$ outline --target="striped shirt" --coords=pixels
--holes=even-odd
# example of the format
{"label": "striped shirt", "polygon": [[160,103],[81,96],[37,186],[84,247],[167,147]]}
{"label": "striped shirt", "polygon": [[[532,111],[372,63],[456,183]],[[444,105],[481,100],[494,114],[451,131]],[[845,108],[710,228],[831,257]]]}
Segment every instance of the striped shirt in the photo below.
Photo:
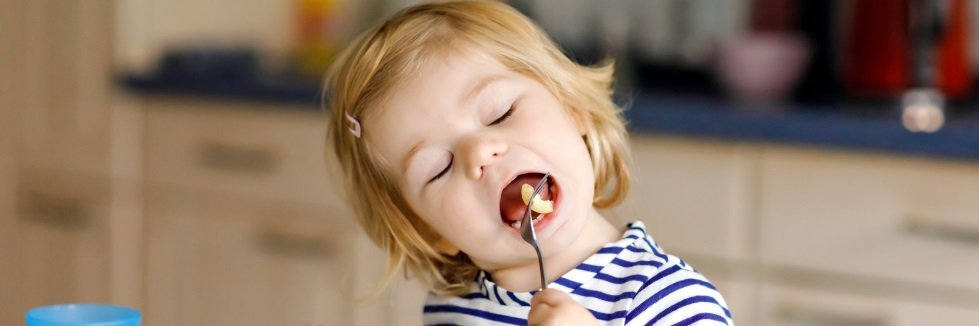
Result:
{"label": "striped shirt", "polygon": [[[646,232],[642,221],[630,224],[621,239],[607,245],[578,266],[550,284],[548,288],[564,291],[585,308],[603,325],[733,325],[730,312],[721,295],[707,279],[679,258],[666,254]],[[537,292],[513,292],[496,285],[487,273],[480,272],[471,292],[462,296],[442,297],[429,293],[424,307],[423,318],[425,325],[527,324],[531,298]]]}

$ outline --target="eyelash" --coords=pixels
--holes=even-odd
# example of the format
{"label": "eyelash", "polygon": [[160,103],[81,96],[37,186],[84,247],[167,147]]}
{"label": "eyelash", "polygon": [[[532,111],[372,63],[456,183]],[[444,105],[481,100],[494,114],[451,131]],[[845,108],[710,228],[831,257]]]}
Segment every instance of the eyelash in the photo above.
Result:
{"label": "eyelash", "polygon": [[454,160],[454,157],[450,157],[450,162],[447,164],[445,168],[429,181],[429,183],[433,182],[439,179],[445,175],[451,167]]}
{"label": "eyelash", "polygon": [[[508,119],[512,115],[515,108],[512,104],[509,109],[500,117],[495,120],[488,125],[492,126],[501,123]],[[429,183],[433,182],[439,179],[444,176],[448,172],[452,165],[454,158],[450,158],[450,162],[446,165],[444,169],[442,170],[435,176],[429,181]]]}
{"label": "eyelash", "polygon": [[500,117],[495,120],[489,124],[490,126],[495,125],[501,123],[511,116],[513,112],[515,109],[514,105],[511,105],[509,109]]}

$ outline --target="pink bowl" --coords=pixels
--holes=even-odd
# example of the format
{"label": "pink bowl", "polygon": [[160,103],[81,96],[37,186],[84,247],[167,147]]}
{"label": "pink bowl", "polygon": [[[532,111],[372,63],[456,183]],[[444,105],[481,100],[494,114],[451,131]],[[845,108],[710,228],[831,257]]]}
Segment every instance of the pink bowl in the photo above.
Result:
{"label": "pink bowl", "polygon": [[731,97],[740,102],[755,103],[776,103],[785,99],[795,87],[809,60],[809,45],[803,38],[794,34],[782,33],[759,33],[724,39],[717,43],[716,72],[720,82]]}

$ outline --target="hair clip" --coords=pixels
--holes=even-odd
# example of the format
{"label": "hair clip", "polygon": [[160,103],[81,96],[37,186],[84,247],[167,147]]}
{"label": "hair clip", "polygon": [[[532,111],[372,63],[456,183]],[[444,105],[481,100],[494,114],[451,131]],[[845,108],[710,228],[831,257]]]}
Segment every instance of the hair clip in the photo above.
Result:
{"label": "hair clip", "polygon": [[360,122],[350,115],[348,114],[350,113],[345,113],[346,119],[352,123],[354,127],[348,129],[355,137],[360,138],[361,136],[361,126]]}

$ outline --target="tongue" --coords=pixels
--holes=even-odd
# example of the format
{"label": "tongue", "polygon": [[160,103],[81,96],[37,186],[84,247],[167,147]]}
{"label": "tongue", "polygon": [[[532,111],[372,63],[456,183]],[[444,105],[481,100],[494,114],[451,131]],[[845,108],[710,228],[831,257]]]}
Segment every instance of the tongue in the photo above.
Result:
{"label": "tongue", "polygon": [[[505,223],[509,224],[522,219],[527,207],[522,200],[521,191],[522,184],[528,184],[533,187],[543,178],[543,174],[525,174],[518,177],[504,188],[501,194],[500,207],[501,217]],[[547,200],[551,199],[550,196],[549,187],[545,185],[539,194],[540,199]]]}

